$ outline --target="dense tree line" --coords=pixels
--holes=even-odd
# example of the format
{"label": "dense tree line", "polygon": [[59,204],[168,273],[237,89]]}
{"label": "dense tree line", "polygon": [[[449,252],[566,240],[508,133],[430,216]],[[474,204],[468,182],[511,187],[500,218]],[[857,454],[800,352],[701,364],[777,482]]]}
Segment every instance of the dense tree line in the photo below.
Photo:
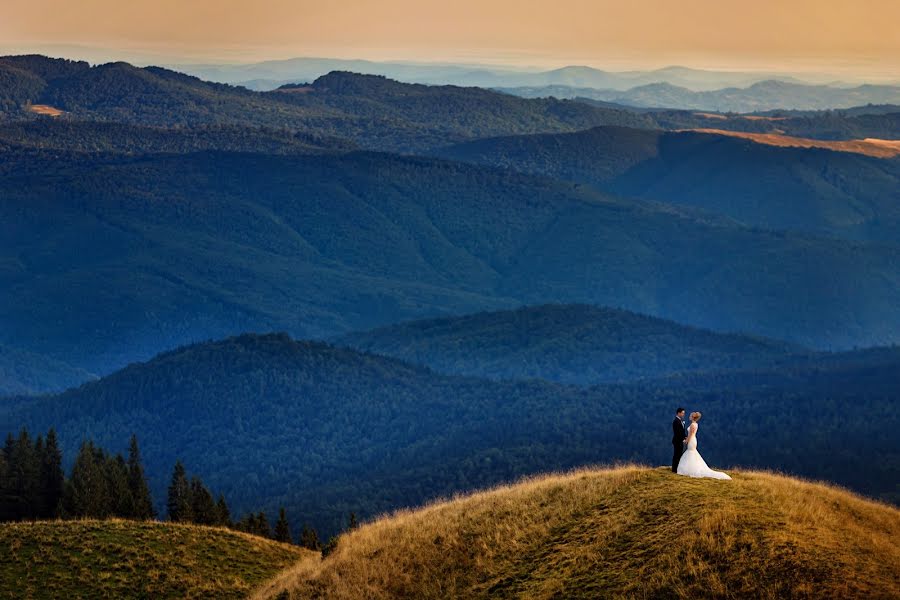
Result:
{"label": "dense tree line", "polygon": [[[27,429],[22,429],[18,436],[8,435],[0,459],[0,522],[61,518],[119,518],[139,520],[155,519],[157,515],[150,492],[136,436],[131,437],[127,459],[120,454],[112,455],[89,440],[83,443],[76,457],[69,478],[64,477],[62,455],[55,430],[51,428],[45,437],[32,438]],[[249,514],[234,522],[223,493],[216,500],[198,476],[188,477],[183,463],[176,461],[168,490],[166,508],[168,521],[226,527],[287,543],[293,543],[293,535],[284,507],[280,508],[278,518],[273,529],[264,511]],[[321,550],[317,532],[304,524],[297,541],[299,545],[314,550]],[[350,527],[356,526],[356,516],[351,514]]]}
{"label": "dense tree line", "polygon": [[70,476],[65,479],[62,467],[62,455],[54,428],[50,429],[45,437],[39,436],[33,440],[26,428],[18,436],[8,435],[0,460],[0,521],[55,518],[101,518],[116,517],[132,519],[151,519],[155,513],[136,438],[131,438],[127,460],[120,454],[113,456],[90,441],[83,443],[74,462]]}

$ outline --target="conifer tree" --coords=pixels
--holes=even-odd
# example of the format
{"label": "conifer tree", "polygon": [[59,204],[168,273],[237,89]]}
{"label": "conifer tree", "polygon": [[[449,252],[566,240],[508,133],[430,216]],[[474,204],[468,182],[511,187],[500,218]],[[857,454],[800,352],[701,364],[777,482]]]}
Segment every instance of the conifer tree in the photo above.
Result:
{"label": "conifer tree", "polygon": [[218,518],[218,514],[215,502],[212,496],[208,490],[203,484],[199,477],[192,477],[190,484],[191,512],[191,520],[195,523],[207,525],[213,525],[217,523]]}
{"label": "conifer tree", "polygon": [[62,465],[62,456],[55,430],[51,428],[47,434],[41,462],[41,481],[40,485],[43,497],[43,511],[42,518],[51,518],[58,515],[64,492],[65,480]]}
{"label": "conifer tree", "polygon": [[191,509],[192,505],[190,494],[190,485],[188,481],[184,467],[181,461],[177,461],[174,467],[170,485],[168,489],[167,504],[168,520],[178,522],[190,522],[192,519]]}
{"label": "conifer tree", "polygon": [[260,511],[256,518],[256,534],[267,538],[271,538],[272,534],[271,527],[265,512]]}
{"label": "conifer tree", "polygon": [[352,530],[357,529],[359,525],[355,512],[351,512],[349,516],[348,526],[348,530]]}
{"label": "conifer tree", "polygon": [[69,515],[76,517],[104,518],[109,516],[109,493],[107,487],[107,478],[101,460],[105,458],[104,453],[95,447],[91,440],[83,443],[76,458],[66,490],[66,509]]}
{"label": "conifer tree", "polygon": [[230,511],[223,494],[220,493],[216,507],[217,519],[216,524],[226,527],[231,527],[232,524]]}
{"label": "conifer tree", "polygon": [[274,534],[274,539],[277,541],[287,543],[292,543],[292,539],[289,524],[286,515],[285,509],[282,506],[279,511],[279,517],[276,523]]}
{"label": "conifer tree", "polygon": [[136,435],[132,435],[129,446],[128,467],[128,484],[133,504],[132,517],[141,520],[153,519],[156,515],[142,463]]}
{"label": "conifer tree", "polygon": [[315,551],[321,551],[322,549],[318,535],[315,529],[311,528],[304,524],[301,531],[299,541],[299,546]]}
{"label": "conifer tree", "polygon": [[121,453],[112,458],[104,453],[104,470],[106,477],[110,500],[109,515],[122,518],[134,518],[134,503],[129,486],[127,464]]}

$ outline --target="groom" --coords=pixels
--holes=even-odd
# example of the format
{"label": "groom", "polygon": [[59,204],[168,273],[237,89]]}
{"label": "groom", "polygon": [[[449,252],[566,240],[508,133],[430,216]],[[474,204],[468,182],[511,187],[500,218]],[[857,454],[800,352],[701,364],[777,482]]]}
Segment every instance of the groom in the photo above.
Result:
{"label": "groom", "polygon": [[685,425],[683,419],[685,412],[685,408],[678,407],[672,424],[673,436],[672,440],[673,446],[672,472],[677,473],[678,464],[684,451],[684,443],[686,439]]}

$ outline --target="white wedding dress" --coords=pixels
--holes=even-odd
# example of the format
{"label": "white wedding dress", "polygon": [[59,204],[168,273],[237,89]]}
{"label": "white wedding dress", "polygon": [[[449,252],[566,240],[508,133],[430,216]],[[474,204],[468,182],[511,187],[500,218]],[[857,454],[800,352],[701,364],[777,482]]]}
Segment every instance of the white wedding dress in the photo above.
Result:
{"label": "white wedding dress", "polygon": [[693,434],[689,443],[679,462],[677,469],[678,474],[692,477],[703,478],[711,478],[729,480],[732,478],[725,473],[712,470],[708,466],[700,454],[697,450],[697,431],[699,427],[698,423],[692,423],[689,429]]}

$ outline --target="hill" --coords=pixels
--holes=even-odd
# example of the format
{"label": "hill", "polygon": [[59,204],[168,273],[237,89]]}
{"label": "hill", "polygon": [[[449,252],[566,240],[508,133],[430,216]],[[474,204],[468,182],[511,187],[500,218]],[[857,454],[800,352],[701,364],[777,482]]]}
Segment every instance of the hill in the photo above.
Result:
{"label": "hill", "polygon": [[691,480],[660,469],[626,467],[610,470],[588,470],[539,478],[379,519],[341,537],[337,549],[316,568],[298,567],[256,597],[265,598],[287,590],[287,598],[551,598],[639,597],[643,598],[828,597],[895,598],[900,587],[900,551],[895,541],[900,532],[900,511],[827,486],[760,472],[733,472],[733,481]]}
{"label": "hill", "polygon": [[[499,382],[441,375],[396,360],[310,342],[296,342],[284,335],[246,336],[181,348],[59,395],[0,404],[0,434],[27,426],[31,432],[56,428],[64,456],[70,462],[82,440],[89,437],[114,452],[122,449],[132,433],[137,432],[154,499],[162,502],[174,462],[180,459],[212,489],[225,494],[234,514],[261,509],[272,515],[284,505],[293,524],[311,523],[325,536],[342,528],[351,510],[363,518],[461,491],[488,486],[531,473],[620,460],[662,463],[669,459],[668,426],[675,405],[703,410],[705,457],[714,463],[778,468],[805,476],[827,478],[867,493],[897,499],[900,449],[895,435],[900,419],[889,400],[900,393],[900,351],[893,349],[866,355],[853,354],[766,370],[674,378],[637,385],[607,385],[585,389],[537,381]],[[835,438],[853,440],[834,452]]]}
{"label": "hill", "polygon": [[87,67],[86,62],[48,77],[55,60],[37,56],[22,57],[0,57],[0,81],[9,81],[9,91],[0,96],[0,109],[6,119],[39,119],[24,110],[28,104],[48,104],[66,112],[66,119],[123,123],[154,127],[232,126],[283,129],[320,137],[349,139],[367,149],[409,152],[485,136],[546,131],[572,131],[602,124],[648,126],[652,122],[632,112],[592,106],[577,102],[547,99],[530,100],[482,89],[405,84],[377,76],[332,71],[309,85],[289,85],[264,94],[235,86],[210,82],[159,67],[138,68],[123,62]]}
{"label": "hill", "polygon": [[112,520],[86,521],[53,521],[0,524],[0,597],[34,599],[124,597],[180,598],[241,598],[284,568],[303,560],[313,560],[316,554],[299,548],[231,530],[185,524]]}
{"label": "hill", "polygon": [[787,229],[849,238],[894,242],[900,238],[900,159],[880,159],[852,153],[813,149],[773,147],[725,135],[691,132],[666,132],[603,127],[577,133],[506,137],[478,140],[438,151],[443,157],[509,168],[588,184],[618,194],[697,208],[730,217],[748,225],[773,229]]}
{"label": "hill", "polygon": [[25,351],[0,345],[0,397],[18,395],[37,394],[47,392],[58,392],[95,378],[91,373],[50,358]]}
{"label": "hill", "polygon": [[184,343],[250,331],[285,330],[298,337],[325,337],[411,319],[474,312],[549,302],[582,303],[619,307],[714,330],[744,331],[826,349],[890,343],[900,339],[900,249],[894,246],[848,242],[761,231],[685,214],[676,207],[615,199],[586,187],[496,169],[428,159],[359,153],[339,156],[296,156],[210,152],[132,157],[26,150],[4,154],[0,164],[0,279],[10,292],[0,296],[0,342],[101,374]]}
{"label": "hill", "polygon": [[866,104],[900,104],[900,86],[867,84],[854,87],[840,87],[825,85],[812,85],[796,82],[769,79],[757,82],[745,87],[726,87],[721,89],[697,91],[667,82],[661,81],[635,86],[627,90],[599,89],[558,84],[504,88],[503,91],[526,97],[544,97],[552,95],[563,98],[581,97],[639,107],[651,107],[743,113],[747,112],[780,110],[816,110],[850,108]]}
{"label": "hill", "polygon": [[439,372],[502,379],[537,378],[573,384],[592,384],[662,377],[686,371],[746,370],[776,364],[803,349],[780,342],[737,335],[719,334],[621,310],[580,305],[544,305],[513,310],[408,322],[335,338],[334,343],[427,366]]}

